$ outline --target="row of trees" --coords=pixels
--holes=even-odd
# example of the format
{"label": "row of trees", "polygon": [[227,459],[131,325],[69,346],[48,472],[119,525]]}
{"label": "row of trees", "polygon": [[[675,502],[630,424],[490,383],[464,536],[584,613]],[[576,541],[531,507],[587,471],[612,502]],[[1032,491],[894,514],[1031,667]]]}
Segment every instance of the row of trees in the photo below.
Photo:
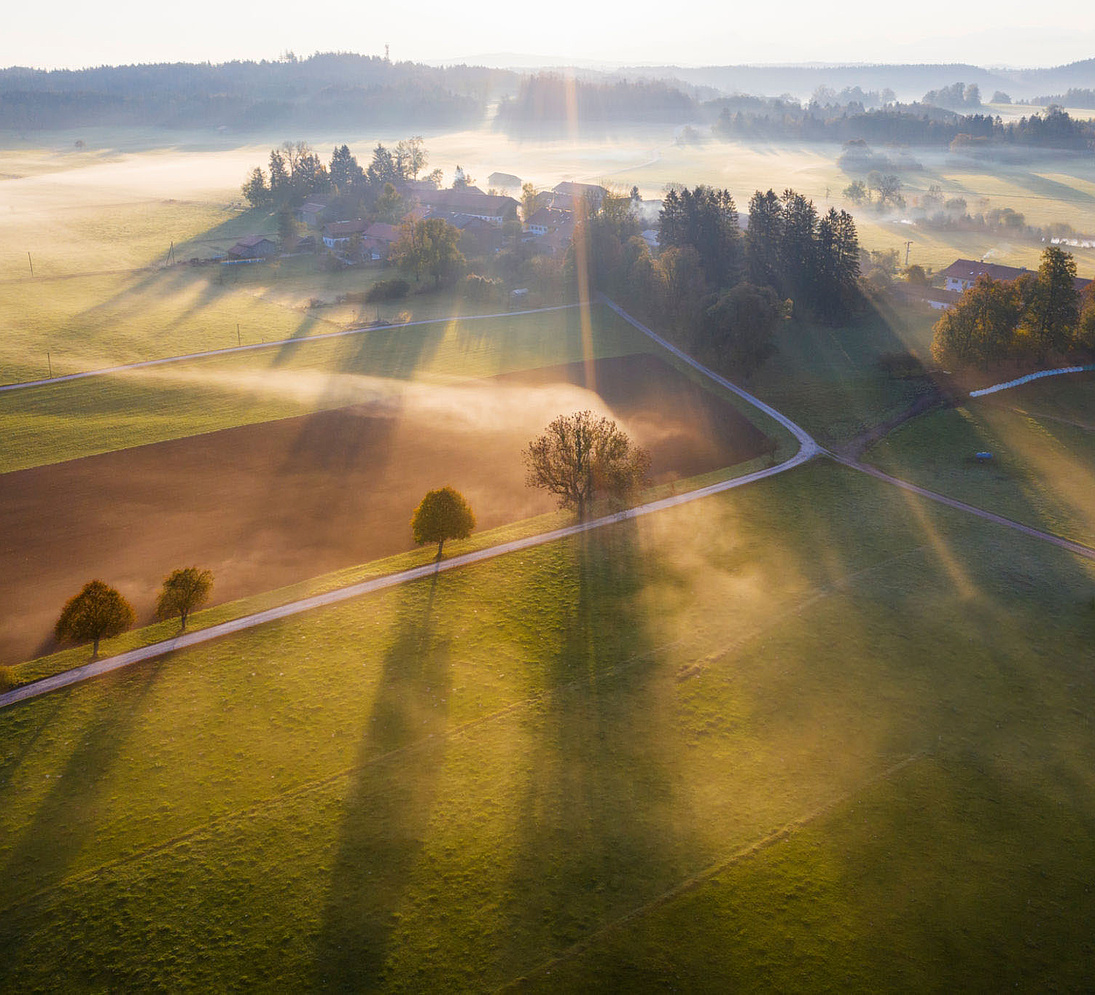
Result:
{"label": "row of trees", "polygon": [[944,366],[982,365],[1008,359],[1026,359],[1041,363],[1049,356],[1095,351],[1095,285],[1090,285],[1082,295],[1076,288],[1076,265],[1070,254],[1056,247],[1045,249],[1037,274],[1025,274],[1013,281],[998,281],[984,274],[935,325],[932,346],[933,357]]}
{"label": "row of trees", "polygon": [[809,199],[790,189],[779,195],[757,191],[749,203],[749,227],[743,236],[734,199],[729,191],[703,186],[667,192],[658,221],[660,250],[655,257],[639,234],[640,224],[630,196],[608,195],[597,205],[590,204],[566,256],[565,274],[580,293],[602,291],[627,302],[630,308],[670,331],[683,345],[746,376],[773,351],[773,337],[780,321],[789,316],[792,306],[828,321],[840,321],[860,305],[858,239],[853,218],[847,212],[832,210],[821,216]]}
{"label": "row of trees", "polygon": [[[241,188],[245,198],[252,207],[296,207],[312,196],[331,194],[346,198],[374,201],[383,193],[385,185],[418,179],[430,161],[422,136],[413,136],[398,142],[393,150],[378,142],[367,166],[363,167],[346,144],[334,148],[328,164],[324,165],[318,153],[305,142],[287,142],[270,151],[267,172],[256,165]],[[435,170],[425,178],[435,183],[440,183],[441,171]]]}
{"label": "row of trees", "polygon": [[[556,496],[561,508],[576,511],[579,519],[583,521],[596,500],[602,499],[619,508],[633,497],[646,480],[650,465],[650,454],[633,443],[614,421],[586,409],[555,418],[540,436],[530,442],[523,454],[527,485],[546,490]],[[437,543],[437,559],[441,558],[445,541],[467,538],[476,526],[475,515],[465,497],[450,486],[427,492],[411,518],[412,536],[417,545]]]}
{"label": "row of trees", "polygon": [[[66,603],[55,626],[54,634],[58,642],[93,643],[93,658],[97,657],[101,639],[114,637],[131,628],[136,620],[135,612],[126,598],[114,588],[97,579],[89,582]],[[178,617],[184,630],[190,614],[208,602],[212,592],[213,576],[209,570],[190,567],[176,570],[164,579],[155,610],[156,618],[162,620]]]}
{"label": "row of trees", "polygon": [[712,127],[713,135],[726,139],[756,138],[842,142],[859,139],[871,142],[944,147],[971,147],[1012,146],[1075,150],[1088,150],[1095,141],[1095,123],[1074,119],[1059,107],[1051,106],[1042,114],[1036,113],[1008,123],[990,114],[962,114],[925,104],[894,105],[872,110],[834,109],[785,103],[776,111],[753,112],[723,108]]}
{"label": "row of trees", "polygon": [[[583,520],[594,501],[603,497],[618,506],[630,498],[645,483],[650,464],[650,454],[633,444],[615,422],[586,410],[555,418],[540,437],[530,442],[524,453],[528,485],[547,490],[558,498],[560,507],[575,510]],[[97,579],[89,582],[66,603],[55,625],[54,635],[59,642],[93,643],[93,659],[98,657],[101,640],[116,636],[132,627],[137,617],[130,603],[117,589]],[[411,519],[412,536],[417,545],[437,543],[437,558],[441,558],[445,541],[467,538],[476,527],[476,517],[465,497],[449,486],[427,492]],[[210,600],[214,577],[209,570],[190,567],[176,570],[164,579],[155,610],[156,619],[180,618],[180,630],[185,630],[189,616]]]}

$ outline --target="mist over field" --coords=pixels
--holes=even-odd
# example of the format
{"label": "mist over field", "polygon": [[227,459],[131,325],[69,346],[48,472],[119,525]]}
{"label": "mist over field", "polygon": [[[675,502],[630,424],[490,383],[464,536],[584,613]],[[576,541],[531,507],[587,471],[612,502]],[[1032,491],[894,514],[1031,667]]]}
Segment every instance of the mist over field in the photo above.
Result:
{"label": "mist over field", "polygon": [[[815,63],[694,65],[676,55],[686,14],[597,33],[591,8],[581,37],[564,17],[503,44],[544,50],[566,29],[567,58],[410,61],[395,34],[389,54],[299,53],[323,17],[298,10],[279,58],[0,70],[0,991],[246,989],[379,991],[1090,990],[1095,987],[1095,807],[1092,658],[1095,629],[1095,59],[1085,59],[1083,10],[1029,32],[1030,61],[984,67],[971,37],[949,32],[922,63],[923,23],[893,39],[894,64],[853,63],[814,25]],[[476,15],[415,9],[421,44],[457,48]],[[805,15],[772,35],[790,53]],[[845,39],[878,37],[875,11]]]}

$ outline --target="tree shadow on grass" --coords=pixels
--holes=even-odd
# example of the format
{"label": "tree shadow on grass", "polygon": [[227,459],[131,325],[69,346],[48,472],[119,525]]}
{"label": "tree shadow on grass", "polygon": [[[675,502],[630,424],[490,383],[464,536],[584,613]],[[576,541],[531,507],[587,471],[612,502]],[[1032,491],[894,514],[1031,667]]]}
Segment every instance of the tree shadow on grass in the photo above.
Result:
{"label": "tree shadow on grass", "polygon": [[396,911],[419,856],[433,806],[444,748],[439,738],[435,746],[428,741],[445,731],[450,683],[449,640],[437,632],[434,602],[439,582],[436,574],[430,581],[407,587],[400,616],[402,621],[384,657],[378,691],[358,754],[359,770],[348,786],[337,853],[334,858],[321,932],[316,944],[315,979],[316,987],[338,991],[360,991],[376,987],[381,980]]}
{"label": "tree shadow on grass", "polygon": [[660,568],[639,545],[637,525],[629,522],[574,538],[575,591],[558,648],[549,663],[537,742],[527,763],[527,780],[518,828],[517,855],[502,897],[507,925],[498,940],[495,969],[499,982],[521,975],[694,872],[701,862],[690,824],[690,808],[677,789],[673,767],[682,745],[673,721],[674,683],[648,630],[640,601],[647,577]]}
{"label": "tree shadow on grass", "polygon": [[[14,950],[20,943],[19,921],[50,900],[49,894],[20,903],[20,899],[48,889],[63,880],[74,862],[87,847],[94,847],[101,820],[100,796],[168,659],[163,658],[134,670],[97,678],[101,691],[79,739],[58,773],[51,774],[51,786],[11,849],[0,871],[0,903],[19,902],[18,911],[0,914],[0,940],[6,950]],[[87,687],[57,693],[69,698],[90,692]],[[40,703],[31,702],[29,707],[39,707]]]}

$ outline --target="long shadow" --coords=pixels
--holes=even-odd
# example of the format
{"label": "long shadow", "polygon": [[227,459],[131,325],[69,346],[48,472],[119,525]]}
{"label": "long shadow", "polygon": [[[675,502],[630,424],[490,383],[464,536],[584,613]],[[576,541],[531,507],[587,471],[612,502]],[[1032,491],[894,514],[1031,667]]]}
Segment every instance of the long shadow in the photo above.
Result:
{"label": "long shadow", "polygon": [[[114,765],[118,762],[136,721],[157,682],[165,658],[133,671],[97,679],[111,685],[109,694],[100,696],[79,740],[60,771],[51,776],[51,786],[11,849],[0,873],[0,905],[47,888],[62,880],[81,852],[93,842],[100,818],[99,797]],[[0,914],[0,938],[6,951],[14,951],[20,944],[19,920],[26,914],[34,915],[35,901],[21,905],[18,912]],[[76,688],[67,698],[87,692]]]}
{"label": "long shadow", "polygon": [[[318,988],[339,991],[363,991],[376,987],[381,978],[396,910],[419,856],[437,788],[443,745],[429,745],[429,739],[445,731],[450,683],[449,640],[437,631],[434,604],[439,581],[436,574],[430,582],[408,587],[400,615],[402,621],[384,657],[378,691],[357,755],[361,769],[347,789],[337,853],[334,859],[321,932],[315,948],[315,982]],[[412,761],[405,754],[409,749],[417,750]]]}
{"label": "long shadow", "polygon": [[517,977],[694,872],[702,862],[690,826],[688,801],[679,796],[673,762],[681,747],[672,719],[674,683],[653,643],[641,612],[640,598],[653,566],[639,546],[636,524],[630,522],[575,538],[575,591],[558,645],[548,664],[538,740],[527,763],[527,782],[516,831],[523,834],[503,893],[507,922],[498,941],[495,969],[499,981]]}

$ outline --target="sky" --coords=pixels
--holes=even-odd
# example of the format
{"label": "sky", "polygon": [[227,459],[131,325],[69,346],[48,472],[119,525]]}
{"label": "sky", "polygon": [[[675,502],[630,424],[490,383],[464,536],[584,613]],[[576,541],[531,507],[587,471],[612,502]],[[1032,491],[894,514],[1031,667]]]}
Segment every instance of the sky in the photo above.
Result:
{"label": "sky", "polygon": [[6,10],[0,38],[0,66],[67,67],[140,62],[273,59],[290,50],[300,56],[335,50],[381,55],[387,42],[395,60],[454,62],[489,53],[518,53],[579,63],[708,65],[820,62],[963,62],[986,66],[1050,66],[1095,57],[1095,12],[1089,0],[1059,0],[1048,8],[1017,0],[1001,0],[977,10],[948,0],[927,0],[912,6],[845,0],[839,5],[807,0],[779,0],[775,3],[731,5],[724,0],[679,0],[670,7],[652,0],[635,0],[627,5],[575,0],[555,0],[541,8],[527,4],[500,4],[479,8],[435,0],[404,5],[328,0],[314,10],[281,0],[265,0],[260,4],[199,0],[164,3],[130,0],[54,0],[46,9],[23,3]]}

